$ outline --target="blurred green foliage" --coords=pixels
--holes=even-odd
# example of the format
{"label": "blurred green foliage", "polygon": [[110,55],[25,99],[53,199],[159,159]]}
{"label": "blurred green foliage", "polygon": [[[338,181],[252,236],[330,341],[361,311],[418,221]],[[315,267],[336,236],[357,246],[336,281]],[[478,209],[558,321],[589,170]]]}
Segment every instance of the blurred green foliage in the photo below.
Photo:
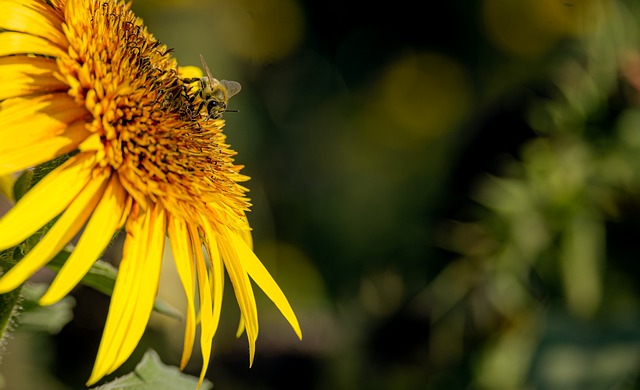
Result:
{"label": "blurred green foliage", "polygon": [[[233,338],[238,314],[233,302],[227,299],[208,377],[218,388],[285,389],[631,389],[640,387],[640,267],[638,261],[640,230],[640,88],[639,3],[629,0],[458,0],[429,5],[426,13],[407,0],[381,7],[336,1],[251,0],[172,1],[136,0],[133,8],[159,39],[173,48],[181,65],[196,65],[202,52],[216,77],[240,81],[244,89],[230,104],[241,113],[225,115],[228,138],[248,176],[256,251],[285,291],[299,316],[305,339],[299,343],[264,296],[259,297],[261,329],[254,366],[249,370],[246,343]],[[106,313],[107,299],[81,287],[76,293],[75,319],[55,337],[48,337],[45,348],[55,359],[49,368],[63,385],[79,389],[91,366]],[[182,324],[173,319],[155,318],[137,353],[118,374],[130,372],[148,345],[159,351],[163,361],[176,365],[180,355]],[[175,272],[170,264],[164,270],[160,296],[178,308],[183,302]],[[199,372],[196,352],[186,372]],[[5,368],[8,383],[14,379]]]}

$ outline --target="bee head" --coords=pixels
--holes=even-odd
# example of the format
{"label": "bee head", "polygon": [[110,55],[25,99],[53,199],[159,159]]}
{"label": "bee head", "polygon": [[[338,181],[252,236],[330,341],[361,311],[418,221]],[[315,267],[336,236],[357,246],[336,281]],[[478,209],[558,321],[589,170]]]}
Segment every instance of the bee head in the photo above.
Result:
{"label": "bee head", "polygon": [[218,101],[214,99],[210,99],[207,103],[207,111],[210,112],[214,110],[224,111],[226,108],[226,104],[223,102]]}

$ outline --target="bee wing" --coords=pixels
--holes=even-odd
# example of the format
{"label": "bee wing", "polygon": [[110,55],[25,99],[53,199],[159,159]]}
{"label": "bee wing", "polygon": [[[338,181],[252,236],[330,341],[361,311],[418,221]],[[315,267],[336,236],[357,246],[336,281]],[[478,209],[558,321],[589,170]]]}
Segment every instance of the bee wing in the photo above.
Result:
{"label": "bee wing", "polygon": [[225,80],[221,80],[220,83],[224,86],[227,91],[228,98],[230,98],[235,95],[239,93],[241,89],[241,84],[235,81]]}
{"label": "bee wing", "polygon": [[203,68],[206,74],[207,79],[207,83],[208,83],[210,88],[212,88],[212,84],[214,79],[208,66],[202,54],[200,54],[200,57]]}

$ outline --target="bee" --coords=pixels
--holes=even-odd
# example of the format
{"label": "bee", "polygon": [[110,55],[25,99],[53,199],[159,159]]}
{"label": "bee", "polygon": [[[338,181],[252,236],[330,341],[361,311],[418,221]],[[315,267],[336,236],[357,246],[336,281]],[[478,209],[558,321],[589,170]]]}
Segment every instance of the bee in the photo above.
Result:
{"label": "bee", "polygon": [[204,57],[201,54],[200,57],[206,76],[199,78],[189,78],[183,80],[188,84],[196,82],[200,82],[200,88],[192,98],[191,101],[198,95],[202,100],[195,112],[200,112],[204,105],[208,114],[205,120],[220,118],[224,112],[237,112],[237,110],[231,110],[227,109],[227,104],[229,99],[239,93],[241,89],[241,84],[235,81],[223,80],[218,80],[213,77]]}

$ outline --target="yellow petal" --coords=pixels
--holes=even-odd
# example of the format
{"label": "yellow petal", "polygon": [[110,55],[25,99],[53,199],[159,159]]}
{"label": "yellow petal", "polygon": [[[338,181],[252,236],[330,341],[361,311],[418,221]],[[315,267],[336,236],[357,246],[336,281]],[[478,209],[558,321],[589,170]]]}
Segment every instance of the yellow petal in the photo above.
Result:
{"label": "yellow petal", "polygon": [[47,175],[33,188],[12,208],[7,213],[0,221],[0,251],[17,245],[59,214],[68,206],[90,180],[94,164],[94,160],[90,154],[78,154]]}
{"label": "yellow petal", "polygon": [[219,325],[224,289],[224,266],[218,247],[218,239],[215,234],[210,223],[203,216],[201,220],[203,231],[206,238],[207,250],[210,261],[210,281],[212,290],[211,290],[213,298],[213,332],[216,332]]}
{"label": "yellow petal", "polygon": [[193,66],[184,66],[178,68],[178,74],[179,74],[181,78],[200,78],[204,75],[201,69],[197,67]]}
{"label": "yellow petal", "polygon": [[250,365],[252,364],[255,353],[255,345],[259,331],[257,311],[255,299],[250,281],[241,261],[237,254],[233,239],[233,234],[225,225],[221,229],[221,238],[218,243],[220,248],[227,272],[229,275],[242,316],[244,318],[249,346],[250,358]]}
{"label": "yellow petal", "polygon": [[119,224],[126,207],[126,194],[123,188],[119,184],[116,176],[112,175],[104,193],[73,251],[61,269],[48,290],[40,300],[41,305],[53,304],[61,299],[75,286],[89,270],[95,261],[102,253],[119,227]]}
{"label": "yellow petal", "polygon": [[0,13],[0,29],[21,32],[39,36],[45,38],[61,47],[66,49],[68,44],[67,40],[61,31],[61,21],[51,12],[51,8],[44,3],[31,0],[23,0],[19,1],[11,0],[0,0],[0,9],[2,9],[2,13]]}
{"label": "yellow petal", "polygon": [[180,219],[169,217],[168,226],[168,233],[177,270],[184,289],[187,301],[187,310],[183,350],[180,366],[183,370],[191,356],[193,349],[196,329],[195,306],[195,286],[194,282],[195,278],[195,272],[193,266],[193,254],[190,239],[184,221]]}
{"label": "yellow petal", "polygon": [[66,53],[57,46],[51,44],[51,42],[43,38],[23,33],[7,31],[0,33],[0,56],[14,55],[19,54],[34,54],[55,57],[61,57]]}
{"label": "yellow petal", "polygon": [[2,85],[0,92],[0,100],[35,93],[66,92],[69,88],[69,86],[55,78],[54,74],[58,69],[56,62],[50,58],[21,56],[11,56],[7,57],[0,57],[0,85]]}
{"label": "yellow petal", "polygon": [[268,271],[254,253],[247,245],[239,234],[231,233],[232,242],[245,269],[248,274],[273,302],[287,320],[300,339],[302,338],[302,333],[297,318],[286,297]]}
{"label": "yellow petal", "polygon": [[26,145],[19,149],[15,149],[3,153],[0,159],[0,175],[4,175],[12,172],[16,172],[50,160],[56,157],[77,149],[78,145],[91,134],[87,129],[84,122],[76,122],[67,127],[61,135],[48,138],[44,137],[30,145]]}
{"label": "yellow petal", "polygon": [[106,323],[95,364],[87,385],[91,385],[120,366],[130,355],[141,338],[150,316],[158,286],[164,246],[164,237],[166,229],[166,218],[164,212],[157,207],[137,216],[137,209],[132,210],[132,215],[127,224],[127,235],[122,259],[118,273]]}
{"label": "yellow petal", "polygon": [[252,249],[253,251],[253,240],[252,235],[250,230],[240,230],[239,233],[251,251]]}
{"label": "yellow petal", "polygon": [[[144,232],[149,235],[148,242],[148,246],[144,248],[142,253],[138,253],[137,261],[142,261],[145,263],[143,272],[141,279],[141,286],[139,290],[138,303],[132,307],[134,314],[131,323],[123,341],[121,350],[118,353],[118,357],[114,362],[108,372],[112,372],[125,362],[134,350],[143,334],[149,319],[154,304],[159,282],[165,241],[166,229],[166,215],[164,210],[160,205],[151,210],[148,222],[144,228]],[[126,299],[126,291],[122,291],[119,299]]]}
{"label": "yellow petal", "polygon": [[21,149],[45,139],[63,134],[69,125],[86,117],[87,112],[84,108],[79,106],[66,94],[53,94],[24,99],[16,98],[4,103],[0,112],[0,161],[4,152]]}
{"label": "yellow petal", "polygon": [[102,195],[108,176],[106,171],[91,180],[82,190],[43,238],[29,253],[4,275],[0,279],[0,293],[8,292],[16,288],[57,254],[77,233],[91,214]]}
{"label": "yellow petal", "polygon": [[244,319],[241,314],[238,325],[238,327],[236,331],[236,338],[239,338],[244,332],[245,328],[245,324]]}
{"label": "yellow petal", "polygon": [[199,379],[198,387],[202,384],[210,359],[212,342],[215,332],[213,325],[213,321],[211,291],[207,269],[202,250],[202,246],[197,229],[191,227],[190,232],[191,239],[194,245],[195,262],[197,274],[200,296],[201,341],[200,339],[203,362]]}
{"label": "yellow petal", "polygon": [[52,5],[56,10],[60,10],[64,9],[64,5],[66,0],[49,0],[48,3]]}
{"label": "yellow petal", "polygon": [[[31,75],[48,75],[52,76],[58,69],[56,60],[52,58],[42,57],[38,57],[23,55],[15,55],[17,56],[0,57],[0,69],[2,69],[2,73],[9,73]],[[6,77],[3,74],[2,77]]]}

